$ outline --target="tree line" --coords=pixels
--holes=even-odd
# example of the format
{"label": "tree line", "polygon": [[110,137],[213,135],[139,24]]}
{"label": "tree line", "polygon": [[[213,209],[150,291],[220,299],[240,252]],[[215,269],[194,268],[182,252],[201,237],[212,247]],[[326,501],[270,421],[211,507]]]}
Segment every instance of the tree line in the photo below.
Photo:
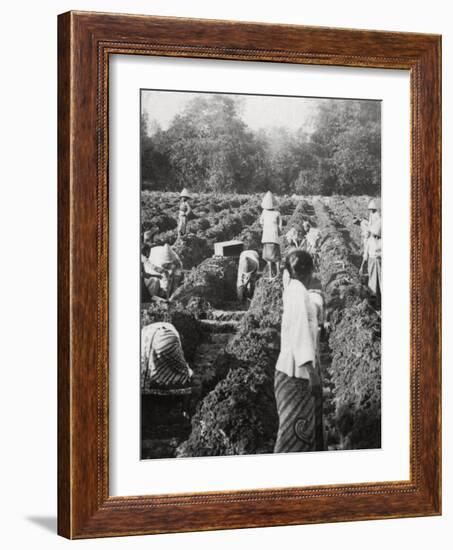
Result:
{"label": "tree line", "polygon": [[243,121],[240,111],[240,104],[234,97],[225,95],[204,96],[200,95],[189,103],[172,121],[168,129],[163,130],[143,112],[141,116],[141,163],[142,189],[180,191],[184,186],[195,192],[261,192],[269,190],[282,194],[354,195],[359,194],[380,195],[381,165],[381,137],[380,104],[374,101],[340,100],[319,101],[309,129],[301,127],[296,131],[280,128],[253,130]]}

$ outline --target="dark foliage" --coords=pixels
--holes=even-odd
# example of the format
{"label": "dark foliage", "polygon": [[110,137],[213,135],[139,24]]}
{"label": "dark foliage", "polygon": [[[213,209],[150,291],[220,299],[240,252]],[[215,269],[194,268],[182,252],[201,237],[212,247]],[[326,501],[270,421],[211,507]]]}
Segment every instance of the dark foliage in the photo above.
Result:
{"label": "dark foliage", "polygon": [[220,361],[228,370],[226,375],[201,402],[195,415],[192,419],[192,431],[188,439],[178,448],[177,456],[208,456],[271,453],[274,446],[278,423],[273,386],[273,374],[276,357],[276,351],[269,349],[266,338],[258,331],[247,334],[239,334],[230,345]]}
{"label": "dark foliage", "polygon": [[280,194],[314,194],[328,195],[339,193],[347,195],[358,194],[378,194],[381,174],[381,131],[380,106],[379,102],[351,100],[320,101],[313,115],[312,129],[308,132],[302,128],[294,132],[281,128],[253,131],[241,120],[239,98],[219,95],[210,97],[200,95],[175,117],[167,130],[163,131],[143,114],[141,128],[142,147],[141,156],[143,189],[181,190],[185,186],[196,192],[261,192],[269,189]]}
{"label": "dark foliage", "polygon": [[350,260],[351,252],[344,238],[336,226],[329,209],[318,200],[314,204],[318,221],[323,237],[321,248],[321,278],[326,295],[331,327],[329,342],[332,358],[329,374],[333,387],[335,409],[333,413],[334,418],[327,420],[336,426],[343,448],[380,448],[381,398],[381,319],[379,313],[370,306],[370,296],[368,290],[361,283],[357,268]]}

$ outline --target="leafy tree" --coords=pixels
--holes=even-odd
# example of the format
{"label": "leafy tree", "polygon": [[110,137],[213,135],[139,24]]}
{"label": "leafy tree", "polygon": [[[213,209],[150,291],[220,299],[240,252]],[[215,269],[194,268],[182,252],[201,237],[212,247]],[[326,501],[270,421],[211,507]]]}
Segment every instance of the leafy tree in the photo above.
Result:
{"label": "leafy tree", "polygon": [[257,186],[257,179],[266,175],[262,168],[266,158],[264,144],[245,124],[239,116],[236,101],[233,97],[220,95],[211,97],[199,96],[192,101],[181,115],[176,116],[167,132],[168,148],[168,157],[174,171],[178,188],[187,186],[198,191],[224,192],[247,191]]}
{"label": "leafy tree", "polygon": [[380,103],[369,101],[338,100],[324,103],[320,106],[315,130],[311,136],[311,140],[317,147],[318,156],[329,160],[324,165],[322,190],[324,194],[378,194],[381,177],[381,152],[380,139],[381,135],[380,112]]}
{"label": "leafy tree", "polygon": [[148,128],[151,123],[147,115],[142,113],[141,118],[140,132],[141,134],[141,155],[142,187],[145,189],[163,189],[174,190],[175,186],[172,183],[172,166],[163,146],[165,139],[165,133],[157,126],[154,127],[154,133],[150,137],[148,133]]}
{"label": "leafy tree", "polygon": [[381,175],[381,136],[380,103],[371,101],[345,100],[319,101],[310,126],[294,132],[281,128],[253,131],[244,122],[241,116],[241,100],[228,95],[200,95],[190,102],[182,112],[175,117],[165,132],[143,113],[141,123],[141,163],[143,188],[177,190],[185,187],[200,192],[261,192],[269,189],[280,194],[379,194]]}

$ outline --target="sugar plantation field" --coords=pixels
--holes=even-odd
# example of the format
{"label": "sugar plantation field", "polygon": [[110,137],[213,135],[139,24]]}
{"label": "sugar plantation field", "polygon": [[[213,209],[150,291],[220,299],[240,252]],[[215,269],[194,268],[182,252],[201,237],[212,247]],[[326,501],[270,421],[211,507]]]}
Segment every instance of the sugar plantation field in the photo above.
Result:
{"label": "sugar plantation field", "polygon": [[[141,319],[142,325],[158,321],[170,321],[180,333],[186,359],[194,371],[193,388],[189,403],[190,419],[183,417],[178,398],[142,395],[142,458],[151,458],[272,453],[278,424],[273,388],[274,369],[279,350],[279,335],[282,310],[282,279],[259,278],[252,301],[243,306],[236,302],[237,259],[212,256],[215,242],[236,239],[243,241],[246,248],[261,250],[260,206],[262,195],[218,194],[198,194],[191,199],[192,211],[186,235],[173,246],[183,262],[184,283],[172,305],[142,304]],[[371,305],[367,288],[359,274],[362,247],[360,226],[353,224],[354,217],[367,218],[368,196],[297,197],[278,196],[278,206],[284,222],[284,231],[307,220],[321,232],[317,277],[323,289],[330,327],[321,337],[321,358],[323,377],[323,407],[327,449],[380,448],[381,359],[381,316]],[[142,191],[141,230],[156,224],[159,228],[157,243],[175,243],[179,197],[177,193]]]}

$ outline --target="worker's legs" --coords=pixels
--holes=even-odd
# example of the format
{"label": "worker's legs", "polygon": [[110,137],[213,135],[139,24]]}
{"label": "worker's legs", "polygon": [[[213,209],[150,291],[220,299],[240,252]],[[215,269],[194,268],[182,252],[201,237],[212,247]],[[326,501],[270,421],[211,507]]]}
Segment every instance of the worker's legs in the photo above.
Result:
{"label": "worker's legs", "polygon": [[272,278],[272,266],[273,262],[268,260],[267,260],[268,278],[270,281]]}
{"label": "worker's legs", "polygon": [[244,285],[242,285],[237,287],[237,298],[240,303],[241,303],[244,301],[245,297],[245,289]]}

